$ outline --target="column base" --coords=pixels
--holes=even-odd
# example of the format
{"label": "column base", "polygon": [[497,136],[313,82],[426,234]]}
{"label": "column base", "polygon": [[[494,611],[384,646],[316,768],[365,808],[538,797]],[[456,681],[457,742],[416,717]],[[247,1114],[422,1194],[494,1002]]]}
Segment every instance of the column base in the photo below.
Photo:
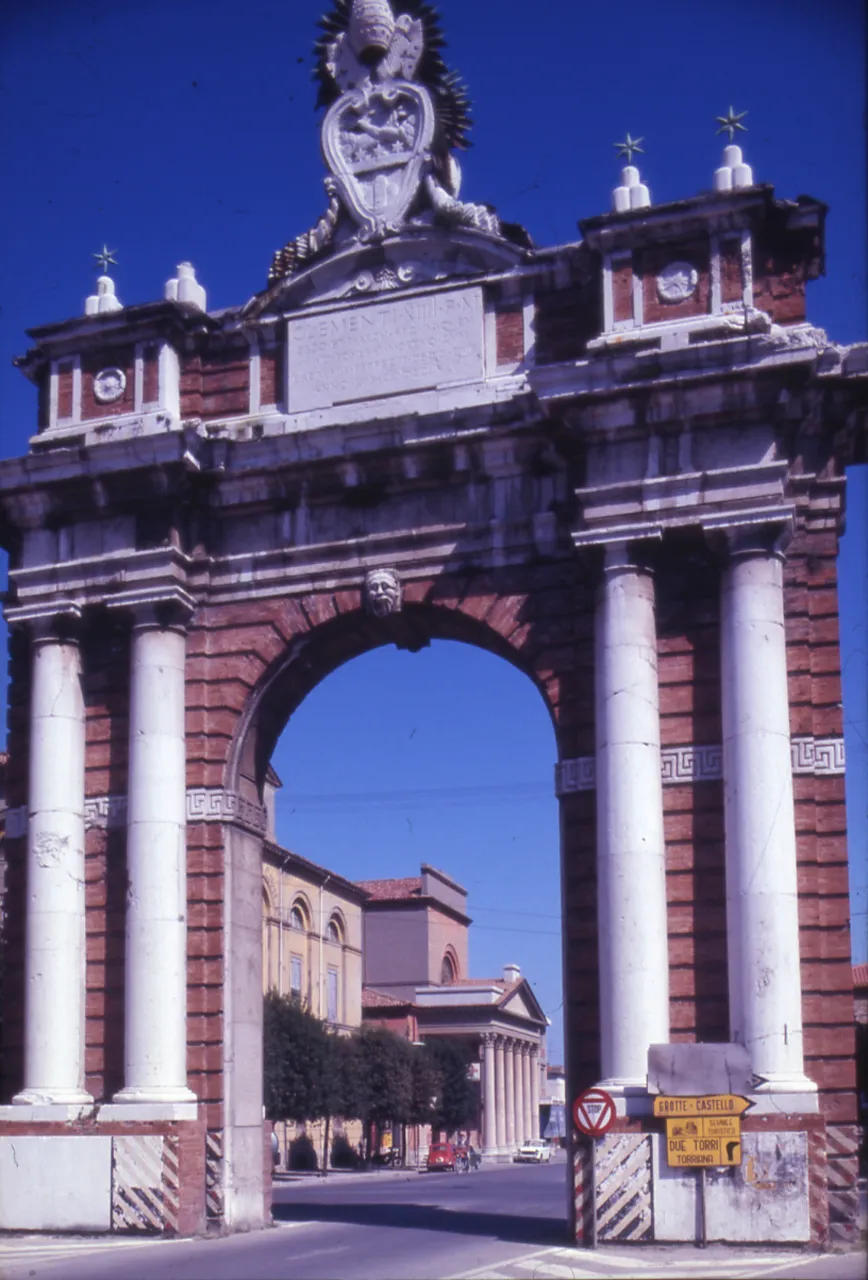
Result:
{"label": "column base", "polygon": [[124,1105],[131,1104],[139,1105],[146,1104],[198,1104],[198,1098],[193,1092],[184,1086],[158,1086],[154,1087],[136,1086],[127,1086],[113,1096],[112,1103]]}
{"label": "column base", "polygon": [[94,1098],[84,1090],[74,1089],[49,1089],[25,1088],[13,1097],[12,1106],[39,1106],[54,1105],[73,1108],[89,1108],[94,1106]]}

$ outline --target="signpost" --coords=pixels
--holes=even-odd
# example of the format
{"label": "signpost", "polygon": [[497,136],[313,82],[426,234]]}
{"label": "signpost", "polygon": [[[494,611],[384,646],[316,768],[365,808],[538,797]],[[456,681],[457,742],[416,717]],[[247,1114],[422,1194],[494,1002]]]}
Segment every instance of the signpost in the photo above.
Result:
{"label": "signpost", "polygon": [[591,1138],[590,1192],[591,1204],[591,1247],[596,1248],[597,1240],[596,1227],[596,1138],[606,1133],[616,1118],[616,1110],[613,1098],[604,1090],[597,1087],[585,1091],[576,1098],[573,1107],[573,1116],[577,1129]]}
{"label": "signpost", "polygon": [[666,1119],[667,1164],[671,1167],[692,1167],[700,1170],[701,1242],[703,1248],[706,1242],[705,1209],[705,1169],[740,1165],[742,1156],[740,1116],[753,1104],[747,1097],[731,1094],[680,1097],[660,1096],[654,1097],[653,1116]]}

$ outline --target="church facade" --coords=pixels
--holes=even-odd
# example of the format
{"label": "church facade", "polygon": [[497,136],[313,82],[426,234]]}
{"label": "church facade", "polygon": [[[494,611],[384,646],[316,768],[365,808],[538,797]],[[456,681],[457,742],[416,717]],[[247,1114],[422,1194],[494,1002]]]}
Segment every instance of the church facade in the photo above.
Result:
{"label": "church facade", "polygon": [[694,1240],[699,1182],[665,1167],[663,1127],[652,1116],[662,1048],[677,1046],[684,1093],[719,1092],[701,1046],[743,1064],[742,1164],[702,1175],[710,1238],[824,1244],[853,1237],[856,1218],[856,1120],[836,572],[846,464],[863,436],[868,351],[838,346],[807,319],[807,285],[823,269],[823,204],[757,183],[737,146],[727,147],[711,191],[659,206],[628,163],[608,214],[583,220],[577,243],[541,249],[487,206],[462,201],[457,158],[468,128],[464,92],[440,59],[436,21],[426,5],[339,0],[318,43],[326,182],[323,217],[276,254],[263,290],[216,314],[187,262],[157,299],[123,307],[106,275],[80,317],[35,328],[20,369],[39,389],[39,417],[27,456],[0,463],[0,535],[10,554],[10,725],[6,823],[7,917],[0,1159],[0,1227],[44,1230],[245,1229],[267,1221],[270,1185],[261,1111],[262,883],[266,777],[274,744],[301,699],[343,661],[385,643],[414,651],[441,637],[483,646],[526,672],[549,708],[558,743],[568,1100],[599,1084],[616,1100],[615,1125],[594,1143],[570,1134],[576,1240]]}

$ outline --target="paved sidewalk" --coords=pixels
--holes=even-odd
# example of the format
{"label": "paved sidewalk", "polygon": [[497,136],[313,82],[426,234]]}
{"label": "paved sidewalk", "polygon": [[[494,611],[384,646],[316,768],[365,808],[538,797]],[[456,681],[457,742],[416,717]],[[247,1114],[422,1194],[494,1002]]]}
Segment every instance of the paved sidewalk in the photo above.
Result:
{"label": "paved sidewalk", "polygon": [[503,1263],[453,1275],[448,1280],[605,1280],[616,1277],[622,1280],[773,1280],[865,1280],[866,1266],[864,1252],[818,1254],[799,1249],[774,1250],[710,1246],[706,1248],[638,1246],[630,1249],[603,1247],[596,1251],[555,1248],[522,1255]]}

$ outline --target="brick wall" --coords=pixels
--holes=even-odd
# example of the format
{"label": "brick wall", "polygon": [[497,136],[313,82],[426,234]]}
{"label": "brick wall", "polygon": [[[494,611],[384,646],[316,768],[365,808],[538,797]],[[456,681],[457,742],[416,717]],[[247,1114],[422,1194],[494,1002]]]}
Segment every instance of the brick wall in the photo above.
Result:
{"label": "brick wall", "polygon": [[250,382],[250,348],[246,343],[232,347],[211,349],[184,357],[181,372],[181,416],[208,419],[246,414],[249,410]]}
{"label": "brick wall", "polygon": [[[81,372],[81,420],[88,420],[132,412],[134,407],[134,387],[135,383],[134,350],[129,347],[83,357]],[[102,403],[94,396],[94,379],[98,372],[107,368],[118,368],[125,374],[125,388],[120,398],[108,403]]]}

